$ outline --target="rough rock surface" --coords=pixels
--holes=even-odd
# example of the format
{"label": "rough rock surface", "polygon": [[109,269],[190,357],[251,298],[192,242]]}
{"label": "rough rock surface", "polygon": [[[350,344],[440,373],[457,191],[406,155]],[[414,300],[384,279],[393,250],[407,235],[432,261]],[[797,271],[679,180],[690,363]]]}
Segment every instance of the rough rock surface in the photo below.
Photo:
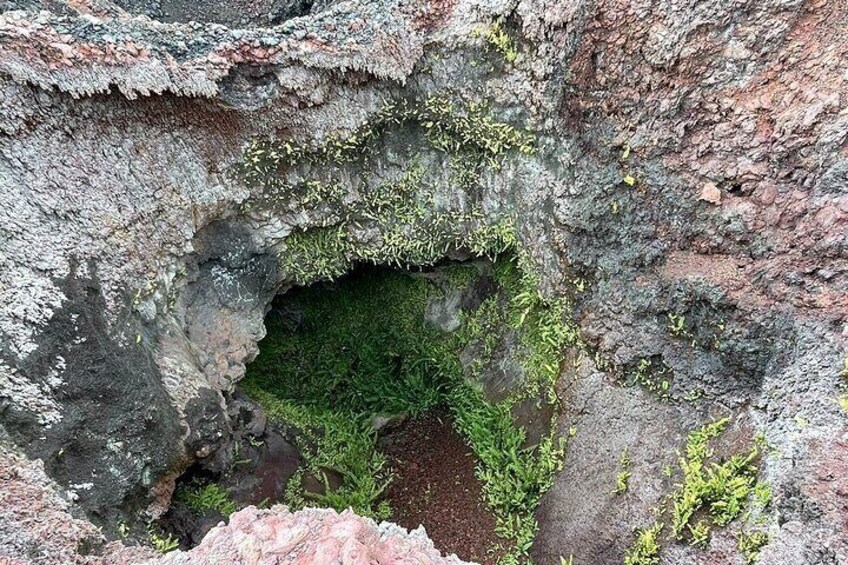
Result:
{"label": "rough rock surface", "polygon": [[3,565],[48,564],[71,564],[108,565],[114,563],[138,563],[151,558],[156,554],[151,549],[143,547],[126,547],[116,542],[107,543],[102,533],[89,522],[81,517],[71,515],[73,496],[59,495],[59,488],[46,475],[42,466],[21,456],[8,446],[8,438],[0,437],[0,561]]}
{"label": "rough rock surface", "polygon": [[292,514],[282,505],[266,510],[259,510],[251,506],[232,515],[228,524],[213,528],[200,545],[188,552],[175,551],[149,563],[164,565],[221,565],[239,563],[255,565],[268,564],[299,564],[338,563],[392,565],[401,563],[464,564],[453,555],[445,558],[435,549],[422,528],[411,532],[390,523],[376,524],[371,520],[358,516],[349,510],[339,514],[332,510],[318,509],[306,509]]}
{"label": "rough rock surface", "polygon": [[[356,169],[290,171],[290,180],[335,174],[345,197],[308,207],[291,193],[271,194],[233,174],[251,140],[268,137],[311,143],[353,131],[392,98],[446,95],[489,104],[494,117],[539,132],[534,155],[508,159],[469,190],[451,184],[447,159],[418,145],[416,157],[446,174],[431,176],[434,206],[493,219],[511,215],[549,295],[579,292],[573,314],[592,353],[564,374],[563,434],[573,431],[563,472],[538,511],[541,528],[533,552],[541,564],[572,553],[577,563],[616,563],[667,489],[657,467],[695,425],[729,413],[772,446],[762,465],[775,497],[766,517],[770,540],[761,563],[836,563],[848,561],[845,412],[838,405],[848,334],[848,145],[847,4],[814,0],[666,0],[450,0],[317,3],[307,15],[279,22],[183,23],[153,20],[168,2],[85,0],[2,0],[0,12],[0,422],[17,445],[75,500],[73,505],[115,538],[118,521],[140,522],[166,509],[175,478],[192,464],[227,465],[236,433],[226,410],[235,384],[256,352],[265,310],[273,296],[297,280],[286,268],[286,237],[296,230],[335,224],[362,194]],[[641,388],[622,388],[617,376],[647,357],[673,372],[667,403]],[[738,563],[730,531],[713,536],[707,551],[671,544],[663,555],[667,563]],[[376,148],[369,171],[379,179],[399,178],[412,158],[408,131]],[[501,15],[517,45],[516,56],[508,61],[474,33]],[[633,491],[622,499],[609,494],[624,445],[634,454]],[[387,227],[376,220],[351,235],[360,261],[379,247]],[[32,524],[12,518],[8,540],[30,535]],[[187,8],[174,22],[196,18]]]}

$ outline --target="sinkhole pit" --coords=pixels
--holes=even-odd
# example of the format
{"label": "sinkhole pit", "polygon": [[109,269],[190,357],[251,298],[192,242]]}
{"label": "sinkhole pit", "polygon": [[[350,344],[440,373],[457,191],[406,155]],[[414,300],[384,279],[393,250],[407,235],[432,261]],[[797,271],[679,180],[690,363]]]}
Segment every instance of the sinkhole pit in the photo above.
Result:
{"label": "sinkhole pit", "polygon": [[[511,254],[493,260],[477,259],[406,271],[362,265],[341,279],[292,288],[275,299],[266,316],[267,333],[233,400],[244,403],[244,442],[230,469],[191,469],[180,481],[165,525],[187,546],[194,545],[211,525],[243,505],[284,503],[293,508],[316,506],[346,510],[413,529],[422,524],[441,551],[483,563],[492,563],[522,550],[535,531],[534,512],[562,457],[563,441],[554,433],[558,409],[555,390],[560,351],[567,336],[560,305],[541,298],[535,280]],[[561,341],[545,339],[554,324],[560,329]]]}

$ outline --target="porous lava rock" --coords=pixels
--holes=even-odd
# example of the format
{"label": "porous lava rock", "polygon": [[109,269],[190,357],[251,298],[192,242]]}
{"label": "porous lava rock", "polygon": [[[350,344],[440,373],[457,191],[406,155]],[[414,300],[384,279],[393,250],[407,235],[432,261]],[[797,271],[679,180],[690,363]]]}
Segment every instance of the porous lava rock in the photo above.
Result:
{"label": "porous lava rock", "polygon": [[[427,213],[448,208],[486,222],[509,216],[547,296],[570,296],[587,352],[569,351],[561,382],[561,435],[570,437],[564,467],[537,513],[541,528],[532,551],[539,564],[573,554],[577,563],[619,563],[637,528],[649,525],[655,508],[672,488],[662,472],[691,429],[716,417],[734,416],[734,434],[762,437],[769,446],[760,465],[774,495],[761,524],[770,535],[761,563],[838,563],[848,560],[848,492],[844,475],[848,420],[840,403],[848,337],[848,114],[847,38],[848,3],[816,0],[708,1],[684,0],[388,0],[273,4],[281,16],[267,23],[247,13],[200,16],[190,3],[83,0],[2,0],[0,18],[0,419],[18,466],[42,465],[47,478],[26,480],[64,499],[75,520],[90,520],[115,540],[123,523],[139,538],[145,522],[166,512],[176,478],[192,466],[220,469],[231,465],[240,431],[228,413],[234,390],[264,333],[263,316],[273,297],[297,282],[286,237],[299,231],[337,225],[368,190],[360,178],[399,179],[414,158],[430,167]],[[299,195],[248,182],[238,172],[253,141],[267,138],[309,146],[355,132],[392,100],[448,96],[485,105],[492,118],[535,131],[534,153],[507,157],[470,187],[452,181],[450,160],[403,128],[376,146],[366,169],[339,168],[337,198],[307,205]],[[715,533],[705,550],[673,543],[664,550],[665,563],[737,563],[736,525]],[[47,548],[55,535],[9,514],[0,556],[38,561],[14,539]],[[667,400],[642,387],[622,387],[620,376],[647,359],[670,373]],[[389,230],[384,221],[371,219],[350,230],[351,263],[376,254]],[[631,491],[622,498],[610,493],[625,446],[633,456]],[[487,44],[483,31],[498,19],[516,47],[508,56]],[[335,171],[303,165],[286,174],[301,181]],[[432,222],[434,240],[465,228]],[[223,545],[230,530],[220,529],[214,538]],[[271,516],[257,513],[257,529]]]}
{"label": "porous lava rock", "polygon": [[251,506],[232,514],[228,524],[214,527],[199,545],[188,552],[176,551],[150,563],[161,565],[220,565],[239,563],[254,565],[282,563],[304,565],[323,563],[338,563],[392,565],[402,563],[423,563],[445,565],[465,563],[454,556],[444,557],[435,549],[422,528],[411,532],[390,523],[377,524],[348,510],[340,514],[332,510],[311,508],[292,513],[281,505],[261,511]]}

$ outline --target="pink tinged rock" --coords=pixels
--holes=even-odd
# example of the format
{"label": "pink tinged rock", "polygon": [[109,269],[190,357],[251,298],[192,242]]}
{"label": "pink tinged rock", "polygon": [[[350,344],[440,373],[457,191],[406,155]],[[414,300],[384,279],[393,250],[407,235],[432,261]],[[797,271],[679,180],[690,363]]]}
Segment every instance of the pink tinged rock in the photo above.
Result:
{"label": "pink tinged rock", "polygon": [[843,213],[835,206],[825,206],[816,213],[815,220],[822,228],[827,229],[831,227],[842,219]]}
{"label": "pink tinged rock", "polygon": [[[353,538],[349,538],[343,544],[339,555],[342,565],[369,565],[371,553],[368,546],[362,543],[359,539]],[[370,545],[378,550],[380,546]]]}
{"label": "pink tinged rock", "polygon": [[50,46],[61,52],[63,57],[66,59],[73,58],[75,55],[74,49],[69,45],[62,43],[56,42],[58,43],[51,43]]}
{"label": "pink tinged rock", "polygon": [[310,532],[308,527],[304,525],[291,525],[288,530],[284,527],[277,531],[272,543],[271,549],[268,553],[272,555],[283,556],[289,555],[301,544],[308,539]]}
{"label": "pink tinged rock", "polygon": [[702,186],[702,190],[699,199],[715,205],[721,205],[721,193],[717,186],[713,183],[708,181]]}

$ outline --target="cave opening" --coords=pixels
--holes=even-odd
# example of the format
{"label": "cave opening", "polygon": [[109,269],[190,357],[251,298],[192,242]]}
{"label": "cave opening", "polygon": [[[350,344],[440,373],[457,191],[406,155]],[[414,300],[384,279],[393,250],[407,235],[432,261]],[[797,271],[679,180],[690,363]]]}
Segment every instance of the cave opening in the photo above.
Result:
{"label": "cave opening", "polygon": [[[561,348],[569,338],[570,328],[563,323],[563,304],[543,299],[537,281],[515,256],[509,253],[493,259],[481,258],[450,262],[413,271],[361,265],[339,279],[290,288],[272,302],[265,319],[267,334],[233,398],[245,406],[242,425],[247,432],[230,468],[213,473],[194,469],[179,481],[168,524],[186,547],[194,544],[223,517],[242,506],[284,504],[292,508],[325,507],[394,522],[411,530],[423,525],[439,550],[487,564],[525,551],[536,530],[533,511],[560,465],[564,444],[555,432],[558,409],[555,388]],[[249,408],[253,401],[262,407],[261,412]]]}

